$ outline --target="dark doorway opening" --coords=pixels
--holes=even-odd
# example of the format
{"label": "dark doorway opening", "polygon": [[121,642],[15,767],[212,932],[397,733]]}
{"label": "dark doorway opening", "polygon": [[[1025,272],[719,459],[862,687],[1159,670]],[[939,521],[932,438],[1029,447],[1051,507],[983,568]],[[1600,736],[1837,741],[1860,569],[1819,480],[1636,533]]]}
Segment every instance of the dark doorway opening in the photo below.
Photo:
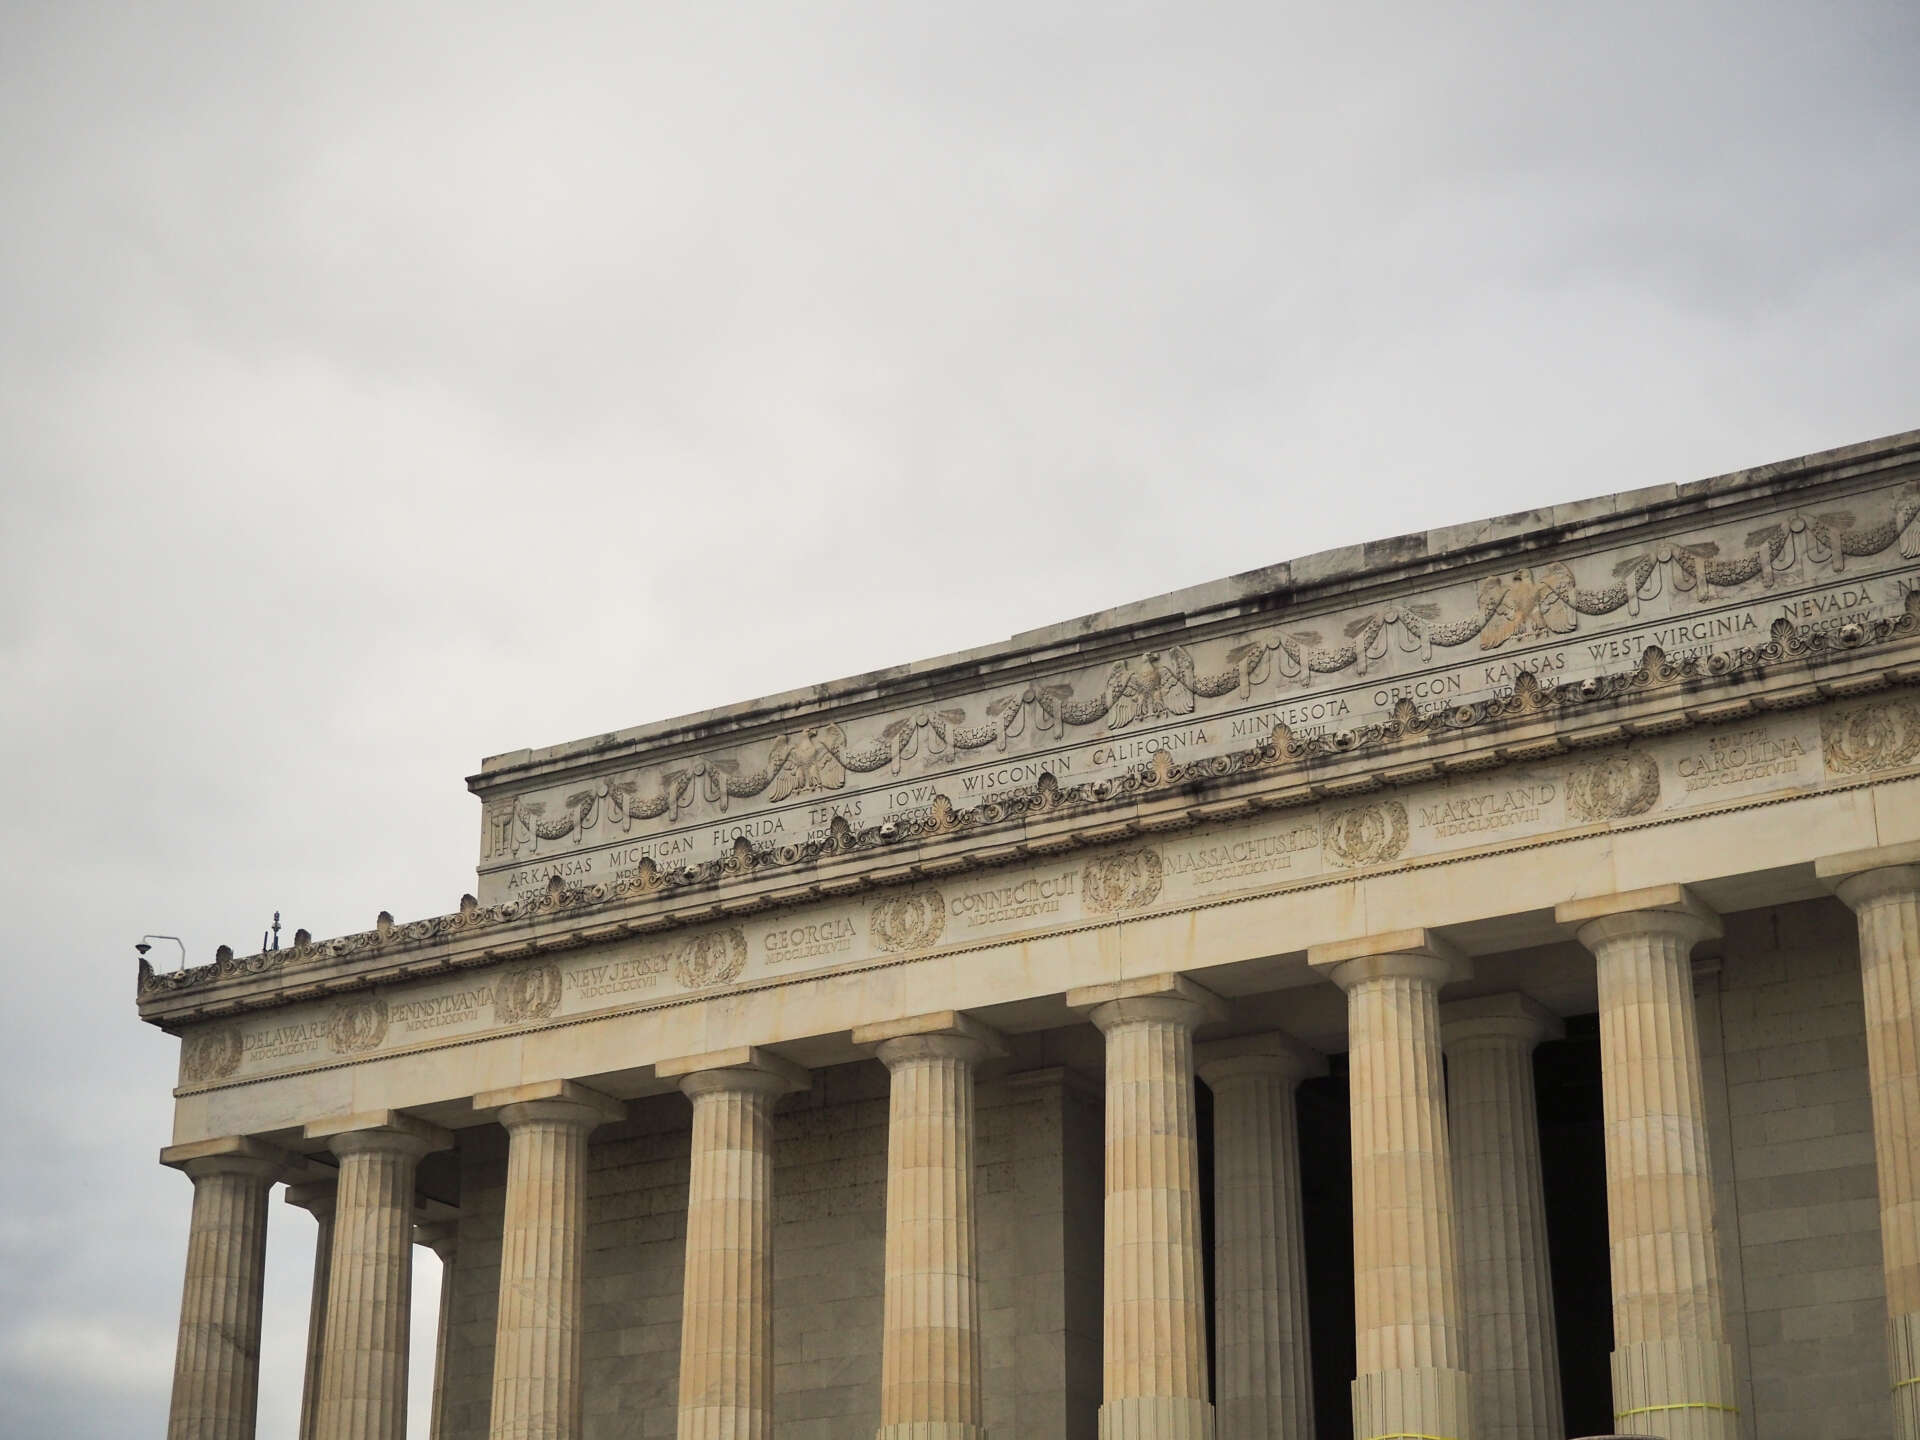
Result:
{"label": "dark doorway opening", "polygon": [[1297,1089],[1296,1111],[1299,1127],[1302,1182],[1302,1219],[1305,1244],[1316,1440],[1349,1440],[1353,1433],[1350,1385],[1356,1366],[1349,1099],[1345,1056],[1332,1057],[1329,1075],[1303,1081]]}
{"label": "dark doorway opening", "polygon": [[1610,1433],[1614,1425],[1609,1355],[1613,1349],[1598,1015],[1590,1014],[1565,1020],[1566,1038],[1541,1044],[1535,1051],[1534,1066],[1544,1180],[1545,1207],[1555,1303],[1555,1317],[1567,1433],[1578,1435]]}

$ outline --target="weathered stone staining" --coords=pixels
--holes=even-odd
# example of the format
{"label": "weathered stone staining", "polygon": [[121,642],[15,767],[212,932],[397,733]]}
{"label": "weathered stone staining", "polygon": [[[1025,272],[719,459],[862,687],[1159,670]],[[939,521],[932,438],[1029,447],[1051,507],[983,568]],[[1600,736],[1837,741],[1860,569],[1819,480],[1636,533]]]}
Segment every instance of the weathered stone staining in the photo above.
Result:
{"label": "weathered stone staining", "polygon": [[139,1013],[182,1039],[170,1163],[194,1182],[169,1435],[253,1437],[271,1186],[318,1221],[301,1440],[398,1440],[405,1424],[413,1245],[442,1256],[432,1440],[578,1440],[622,1433],[696,1440],[1220,1440],[1549,1440],[1602,1431],[1685,1440],[1920,1438],[1920,434],[1718,477],[1330,553],[917,665],[484,763],[478,892],[447,913],[164,974],[140,970]]}
{"label": "weathered stone staining", "polygon": [[1193,1030],[1226,1012],[1219,998],[1174,974],[1069,991],[1068,1006],[1085,1010],[1106,1041],[1106,1174],[1103,1356],[1106,1386],[1098,1420],[1101,1440],[1210,1440],[1215,1431],[1207,1377],[1205,1298],[1201,1280],[1200,1198],[1193,1092]]}
{"label": "weathered stone staining", "polygon": [[1720,1270],[1704,1093],[1690,957],[1696,944],[1721,933],[1720,919],[1682,886],[1661,887],[1564,903],[1555,914],[1596,954],[1605,1103],[1610,1255],[1614,1302],[1613,1375],[1616,1419],[1680,1440],[1732,1440],[1738,1433],[1732,1352],[1727,1342],[1725,1291]]}
{"label": "weathered stone staining", "polygon": [[974,1070],[981,1061],[1006,1052],[1004,1042],[993,1030],[952,1011],[854,1029],[854,1044],[872,1044],[889,1074],[885,1284],[879,1440],[981,1440],[985,1432],[975,1191]]}
{"label": "weathered stone staining", "polygon": [[806,1072],[776,1057],[743,1047],[658,1064],[657,1073],[676,1080],[693,1105],[679,1381],[679,1440],[768,1440],[772,1433],[772,1103],[777,1096],[808,1087]]}
{"label": "weathered stone staining", "polygon": [[268,1198],[285,1161],[269,1147],[245,1138],[169,1148],[161,1162],[181,1170],[193,1180],[194,1194],[168,1431],[169,1440],[237,1440],[254,1435],[257,1405]]}
{"label": "weathered stone staining", "polygon": [[1471,965],[1451,943],[1426,930],[1410,930],[1314,947],[1308,962],[1347,993],[1352,1116],[1353,1198],[1358,1374],[1353,1385],[1355,1435],[1476,1435],[1466,1345],[1452,1170],[1438,1020],[1438,993],[1443,984],[1469,978]]}
{"label": "weathered stone staining", "polygon": [[1216,1414],[1220,1440],[1308,1440],[1314,1433],[1310,1336],[1306,1306],[1306,1265],[1295,1089],[1299,1080],[1326,1072],[1325,1058],[1285,1036],[1272,1032],[1217,1041],[1197,1048],[1196,1070],[1212,1092],[1214,1105]]}
{"label": "weathered stone staining", "polygon": [[1487,1440],[1556,1440],[1564,1426],[1532,1059],[1534,1046],[1563,1032],[1559,1019],[1518,992],[1453,1001],[1440,1007],[1441,1037],[1447,1063],[1448,1122],[1455,1170],[1467,1355],[1479,1432]]}
{"label": "weathered stone staining", "polygon": [[474,1097],[476,1110],[495,1112],[510,1141],[500,1258],[500,1290],[494,1354],[491,1431],[499,1440],[576,1440],[581,1432],[581,1358],[587,1137],[596,1126],[622,1118],[624,1107],[617,1101],[569,1081],[520,1086]]}
{"label": "weathered stone staining", "polygon": [[421,1156],[454,1143],[451,1134],[416,1118],[387,1110],[308,1123],[304,1138],[326,1141],[340,1164],[315,1431],[324,1440],[404,1440],[406,1429],[415,1171]]}
{"label": "weathered stone staining", "polygon": [[1897,1440],[1920,1440],[1920,845],[1907,844],[1822,859],[1817,868],[1858,916],[1869,1073],[1871,1077],[1882,1247],[1888,1311],[1888,1343]]}

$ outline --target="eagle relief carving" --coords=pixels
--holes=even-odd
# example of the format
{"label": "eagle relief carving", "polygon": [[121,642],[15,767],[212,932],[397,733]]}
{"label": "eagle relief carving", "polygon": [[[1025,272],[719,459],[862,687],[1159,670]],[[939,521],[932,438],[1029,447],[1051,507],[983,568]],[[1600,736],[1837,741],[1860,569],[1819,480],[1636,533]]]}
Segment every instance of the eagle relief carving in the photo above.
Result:
{"label": "eagle relief carving", "polygon": [[1530,639],[1572,633],[1579,622],[1572,601],[1577,582],[1566,565],[1556,562],[1538,567],[1522,567],[1506,575],[1489,577],[1481,582],[1478,592],[1483,611],[1490,617],[1481,635],[1480,648],[1489,651],[1514,638]]}
{"label": "eagle relief carving", "polygon": [[773,743],[768,756],[768,765],[773,777],[765,798],[776,803],[792,795],[841,789],[847,783],[847,771],[839,756],[846,744],[846,735],[838,724],[807,727],[804,731],[782,736]]}
{"label": "eagle relief carving", "polygon": [[1148,651],[1142,656],[1137,669],[1128,661],[1120,661],[1110,670],[1109,689],[1113,696],[1108,729],[1119,729],[1138,721],[1153,722],[1194,712],[1196,667],[1188,651],[1175,644],[1164,652]]}

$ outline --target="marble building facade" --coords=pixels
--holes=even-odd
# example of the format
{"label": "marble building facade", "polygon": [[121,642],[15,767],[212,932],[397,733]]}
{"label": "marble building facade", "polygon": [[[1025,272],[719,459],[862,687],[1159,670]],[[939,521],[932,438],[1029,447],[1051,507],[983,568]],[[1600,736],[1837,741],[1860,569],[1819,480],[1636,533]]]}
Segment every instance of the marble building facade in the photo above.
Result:
{"label": "marble building facade", "polygon": [[[318,1226],[302,1440],[400,1440],[412,1346],[435,1347],[434,1440],[1199,1440],[1552,1440],[1611,1433],[1689,1440],[1920,1440],[1920,432],[1736,473],[1332,551],[921,663],[483,763],[477,885],[454,911],[165,974],[140,966],[139,1015],[182,1040],[172,1140],[160,1157],[193,1184],[170,1436],[253,1437],[267,1225]],[[438,1334],[408,1333],[416,1247],[445,1263]]]}

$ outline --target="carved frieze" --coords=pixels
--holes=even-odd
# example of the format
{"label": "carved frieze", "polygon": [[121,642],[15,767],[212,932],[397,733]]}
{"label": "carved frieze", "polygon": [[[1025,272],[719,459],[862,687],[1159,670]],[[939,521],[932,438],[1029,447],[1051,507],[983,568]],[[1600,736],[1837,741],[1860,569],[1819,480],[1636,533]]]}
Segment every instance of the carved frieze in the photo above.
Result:
{"label": "carved frieze", "polygon": [[1355,878],[1526,846],[1591,843],[1593,826],[1651,826],[1858,784],[1858,778],[1920,773],[1920,699],[1895,692],[1742,719],[1597,750],[1559,753],[1492,771],[1439,776],[1380,792],[1281,811],[1248,810],[1146,843],[1138,835],[1075,855],[1031,854],[1005,865],[874,892],[869,898],[819,895],[752,924],[721,923],[569,945],[567,926],[546,928],[565,947],[488,966],[465,966],[336,1000],[317,999],[188,1030],[180,1067],[183,1086],[213,1086],[656,1004],[678,1004],[705,994],[803,981],[810,974],[874,963],[907,963],[1002,945],[1021,945],[1083,927],[1124,925],[1243,897],[1352,882]]}
{"label": "carved frieze", "polygon": [[1574,766],[1569,773],[1567,785],[1567,817],[1576,823],[1621,819],[1643,814],[1652,809],[1661,796],[1661,777],[1658,762],[1644,750],[1626,750]]}
{"label": "carved frieze", "polygon": [[680,942],[674,949],[671,964],[673,977],[687,989],[699,989],[732,982],[738,978],[747,963],[747,941],[739,926],[696,933]]}
{"label": "carved frieze", "polygon": [[333,1054],[349,1055],[376,1048],[386,1039],[389,1023],[388,1005],[384,997],[376,994],[355,997],[334,1006],[328,1025],[329,1041]]}
{"label": "carved frieze", "polygon": [[183,1040],[180,1073],[181,1082],[190,1084],[210,1082],[226,1078],[237,1070],[243,1055],[243,1041],[238,1027],[222,1024],[190,1032]]}
{"label": "carved frieze", "polygon": [[1404,853],[1409,839],[1409,824],[1406,806],[1397,800],[1385,800],[1333,810],[1325,819],[1323,833],[1323,850],[1332,863],[1348,868],[1372,865],[1394,860]]}
{"label": "carved frieze", "polygon": [[[868,721],[797,726],[766,742],[527,795],[488,797],[483,881],[498,897],[440,916],[371,930],[162,975],[141,964],[140,994],[153,997],[403,953],[560,916],[795,874],[828,861],[896,862],[925,844],[1012,833],[1034,818],[1093,824],[1124,808],[1251,781],[1306,804],[1323,776],[1371,765],[1380,776],[1487,731],[1486,751],[1513,725],[1590,728],[1646,701],[1716,705],[1727,695],[1757,695],[1791,668],[1894,647],[1920,638],[1920,570],[1907,564],[1920,533],[1920,488],[1853,496],[1846,512],[1825,506],[1616,552],[1541,561],[1346,618],[1315,619],[1347,637],[1329,648],[1295,625],[1159,647],[1106,666],[1095,682],[1035,680],[986,697]],[[1474,823],[1493,839],[1531,812],[1590,824],[1654,813],[1674,795],[1739,793],[1764,780],[1778,788],[1803,783],[1796,755],[1750,756],[1732,731],[1712,737],[1650,793],[1639,761],[1557,777],[1563,793],[1545,806],[1487,800],[1495,813],[1419,823],[1384,799],[1334,805],[1317,821],[1328,863],[1350,870],[1462,838],[1439,830]],[[1880,698],[1881,711],[1833,713],[1819,743],[1832,776],[1876,774],[1920,756],[1909,702]]]}
{"label": "carved frieze", "polygon": [[1828,768],[1835,773],[1845,775],[1865,774],[1908,765],[1920,756],[1920,702],[1905,696],[1870,702],[1850,709],[1828,713],[1822,717],[1822,742]]}
{"label": "carved frieze", "polygon": [[1082,870],[1081,887],[1085,909],[1091,914],[1113,914],[1145,908],[1160,896],[1166,867],[1161,853],[1156,847],[1143,847],[1095,857]]}
{"label": "carved frieze", "polygon": [[873,903],[869,912],[869,932],[880,949],[889,953],[907,953],[927,948],[938,941],[945,927],[947,904],[943,893],[935,887],[882,896]]}
{"label": "carved frieze", "polygon": [[1100,666],[858,721],[815,723],[708,755],[637,764],[597,779],[489,798],[481,852],[482,898],[498,903],[538,889],[556,876],[567,884],[618,884],[650,869],[668,888],[861,848],[869,830],[896,840],[963,829],[997,812],[1119,801],[1172,765],[1191,778],[1224,778],[1253,767],[1307,766],[1433,734],[1465,731],[1534,710],[1606,703],[1679,674],[1720,677],[1883,640],[1920,575],[1909,552],[1920,539],[1920,486],[1856,495],[1843,510],[1822,504],[1596,554],[1546,559],[1387,604],[1150,648]]}
{"label": "carved frieze", "polygon": [[562,980],[559,968],[552,960],[539,960],[511,965],[492,984],[491,995],[496,1020],[503,1025],[517,1025],[549,1017],[561,1000]]}

